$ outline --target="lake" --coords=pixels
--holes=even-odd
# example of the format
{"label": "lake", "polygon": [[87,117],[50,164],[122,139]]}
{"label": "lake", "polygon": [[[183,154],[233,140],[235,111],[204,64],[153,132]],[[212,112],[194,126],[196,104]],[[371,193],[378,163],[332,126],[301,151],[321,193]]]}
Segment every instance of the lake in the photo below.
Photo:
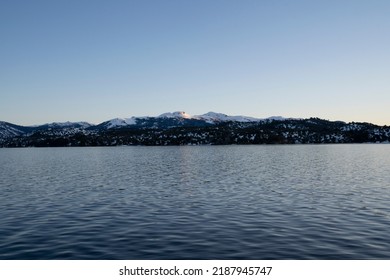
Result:
{"label": "lake", "polygon": [[175,147],[112,147],[0,149],[0,259],[390,259],[390,145],[361,144],[347,145],[332,145],[185,146]]}

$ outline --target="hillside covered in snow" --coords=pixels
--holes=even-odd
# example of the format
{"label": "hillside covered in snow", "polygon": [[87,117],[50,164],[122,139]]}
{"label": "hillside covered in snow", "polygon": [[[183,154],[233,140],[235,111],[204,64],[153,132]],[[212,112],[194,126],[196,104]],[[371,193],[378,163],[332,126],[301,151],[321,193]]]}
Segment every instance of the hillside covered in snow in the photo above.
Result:
{"label": "hillside covered in snow", "polygon": [[21,126],[5,122],[0,122],[0,147],[48,147],[71,146],[105,146],[128,145],[208,145],[251,144],[305,144],[342,143],[390,143],[390,126],[380,126],[368,123],[347,123],[340,121],[330,121],[317,118],[301,119],[295,119],[279,117],[273,117],[262,119],[244,116],[230,116],[220,113],[209,112],[205,114],[192,116],[182,111],[169,113],[165,113],[155,117],[145,117],[115,118],[96,125],[85,122],[76,122],[54,123],[35,126]]}

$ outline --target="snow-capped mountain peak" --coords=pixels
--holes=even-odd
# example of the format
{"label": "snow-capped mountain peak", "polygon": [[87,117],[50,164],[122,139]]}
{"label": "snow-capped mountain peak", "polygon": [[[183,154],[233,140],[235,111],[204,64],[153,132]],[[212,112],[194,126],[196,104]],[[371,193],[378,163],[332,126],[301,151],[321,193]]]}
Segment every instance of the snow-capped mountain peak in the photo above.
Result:
{"label": "snow-capped mountain peak", "polygon": [[158,118],[181,118],[190,119],[192,118],[191,115],[190,115],[183,111],[177,111],[173,112],[170,112],[159,115]]}
{"label": "snow-capped mountain peak", "polygon": [[24,131],[20,129],[22,128],[13,124],[1,121],[0,122],[0,141],[2,137],[3,138],[6,138],[20,135],[24,133]]}
{"label": "snow-capped mountain peak", "polygon": [[181,126],[190,126],[217,125],[224,122],[239,122],[243,123],[258,122],[271,120],[285,120],[285,118],[279,116],[262,119],[240,115],[236,116],[231,116],[226,114],[209,111],[211,112],[200,115],[191,115],[183,111],[175,111],[173,112],[169,112],[153,117],[148,116],[138,117],[134,116],[129,118],[115,118],[104,122],[98,125],[94,125],[86,122],[58,122],[48,123],[41,125],[31,126],[27,127],[19,126],[4,122],[0,122],[0,134],[1,138],[7,138],[12,136],[16,136],[36,131],[43,131],[47,129],[53,131],[66,130],[67,132],[75,130],[86,130],[91,131],[95,129],[107,129],[124,128],[133,126],[142,127],[155,128]]}
{"label": "snow-capped mountain peak", "polygon": [[116,127],[119,127],[131,125],[135,125],[137,120],[136,119],[138,118],[134,117],[130,117],[132,118],[118,118],[112,119],[107,122],[106,126],[108,129]]}
{"label": "snow-capped mountain peak", "polygon": [[210,112],[200,115],[196,115],[192,116],[183,111],[178,111],[174,112],[170,112],[159,115],[157,118],[168,118],[185,119],[189,119],[202,120],[207,122],[208,123],[214,123],[230,121],[243,122],[254,122],[259,121],[262,119],[252,118],[254,117],[240,116],[230,116],[222,113]]}
{"label": "snow-capped mountain peak", "polygon": [[313,143],[390,143],[390,128],[386,126],[379,126],[367,123],[347,123],[339,121],[331,121],[314,118],[307,119],[285,118],[278,116],[274,116],[262,119],[243,116],[231,116],[221,113],[211,112],[201,115],[192,116],[182,111],[178,111],[153,117],[115,118],[96,125],[92,125],[83,122],[79,123],[66,122],[62,123],[51,123],[38,126],[22,126],[0,121],[0,147],[33,147],[82,146],[143,145],[177,145],[198,144],[202,145],[215,144],[280,144]]}
{"label": "snow-capped mountain peak", "polygon": [[[86,128],[94,125],[87,122],[72,122],[68,121],[66,122],[59,122],[47,123],[43,125],[38,125],[41,126],[42,126],[54,128],[60,128],[75,127]],[[36,127],[38,127],[37,125]]]}
{"label": "snow-capped mountain peak", "polygon": [[261,121],[261,119],[253,118],[254,117],[240,116],[231,116],[221,113],[212,112],[208,112],[208,113],[201,115],[194,116],[194,118],[202,120],[204,120],[210,123],[221,122],[231,121],[242,122],[254,122]]}

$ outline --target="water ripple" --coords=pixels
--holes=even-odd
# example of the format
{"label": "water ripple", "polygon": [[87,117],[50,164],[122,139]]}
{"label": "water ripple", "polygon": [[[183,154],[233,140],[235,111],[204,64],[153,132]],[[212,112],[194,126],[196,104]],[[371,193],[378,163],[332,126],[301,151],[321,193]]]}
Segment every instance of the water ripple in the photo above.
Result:
{"label": "water ripple", "polygon": [[26,149],[0,149],[0,214],[0,259],[389,259],[390,213],[390,145],[297,145],[289,146],[145,147]]}

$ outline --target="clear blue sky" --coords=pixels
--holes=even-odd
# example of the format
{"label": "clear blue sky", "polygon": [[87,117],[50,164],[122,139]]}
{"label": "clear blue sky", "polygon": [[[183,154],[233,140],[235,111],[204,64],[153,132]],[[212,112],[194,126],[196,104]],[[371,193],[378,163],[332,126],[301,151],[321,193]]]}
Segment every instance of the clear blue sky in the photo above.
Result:
{"label": "clear blue sky", "polygon": [[97,123],[116,117],[155,115],[170,111],[184,110],[190,114],[200,114],[211,111],[260,117],[279,115],[287,117],[319,117],[332,120],[363,121],[390,125],[390,0],[345,1],[319,0],[298,1],[284,0],[192,0],[132,0],[105,1],[91,0],[60,1],[52,0],[42,1],[0,0],[0,120],[21,124],[37,124],[55,121],[86,121]]}

